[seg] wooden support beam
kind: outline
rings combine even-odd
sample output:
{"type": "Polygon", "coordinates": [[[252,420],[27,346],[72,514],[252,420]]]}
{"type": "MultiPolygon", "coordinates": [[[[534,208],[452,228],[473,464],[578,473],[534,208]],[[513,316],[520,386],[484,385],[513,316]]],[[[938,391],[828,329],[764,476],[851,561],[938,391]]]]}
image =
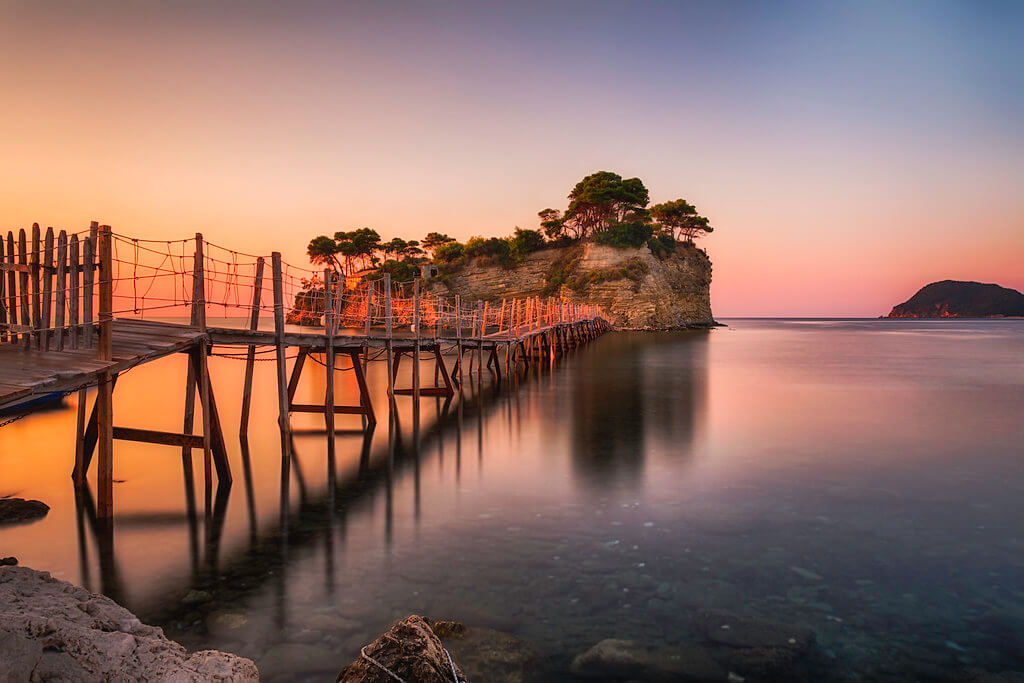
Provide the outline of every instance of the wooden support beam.
{"type": "Polygon", "coordinates": [[[203,448],[203,437],[195,435],[183,434],[151,430],[121,427],[113,427],[113,439],[157,444],[199,448],[203,448]]]}
{"type": "MultiPolygon", "coordinates": [[[[329,461],[333,464],[335,455],[335,433],[334,390],[335,358],[334,339],[335,313],[332,299],[333,273],[332,269],[324,269],[324,286],[325,296],[324,305],[325,315],[324,319],[326,340],[325,358],[326,372],[326,383],[324,405],[325,413],[325,423],[328,441],[327,449],[329,461]]],[[[341,285],[338,289],[339,301],[341,294],[341,285]]]]}
{"type": "Polygon", "coordinates": [[[353,371],[356,378],[360,393],[360,403],[367,420],[367,430],[372,431],[376,424],[376,420],[364,371],[359,362],[359,351],[355,350],[349,352],[353,367],[353,371]]]}
{"type": "MultiPolygon", "coordinates": [[[[327,414],[328,407],[321,404],[293,404],[290,412],[303,413],[327,414]]],[[[337,414],[365,414],[365,408],[362,406],[351,406],[333,405],[333,411],[337,414]]]]}

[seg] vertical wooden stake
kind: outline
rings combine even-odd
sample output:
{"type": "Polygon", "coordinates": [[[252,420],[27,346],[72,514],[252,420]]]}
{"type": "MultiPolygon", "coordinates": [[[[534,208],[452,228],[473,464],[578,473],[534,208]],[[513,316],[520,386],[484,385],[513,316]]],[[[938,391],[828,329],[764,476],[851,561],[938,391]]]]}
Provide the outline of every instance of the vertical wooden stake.
{"type": "Polygon", "coordinates": [[[324,269],[324,278],[325,341],[326,386],[325,395],[325,424],[327,432],[327,450],[329,462],[333,464],[335,455],[335,425],[334,402],[334,380],[335,360],[334,337],[334,308],[332,300],[333,274],[331,269],[324,269]]]}
{"type": "Polygon", "coordinates": [[[272,252],[272,266],[277,373],[279,410],[279,426],[281,438],[281,446],[282,458],[290,458],[290,445],[291,437],[290,432],[288,386],[286,366],[285,339],[285,324],[282,265],[281,254],[277,252],[272,252]]]}
{"type": "Polygon", "coordinates": [[[413,354],[412,378],[413,390],[413,397],[415,401],[418,401],[420,394],[420,341],[421,337],[420,328],[421,323],[420,306],[420,277],[414,277],[413,310],[414,343],[413,354]]]}
{"type": "MultiPolygon", "coordinates": [[[[247,350],[239,435],[243,436],[247,435],[251,401],[251,396],[255,357],[255,344],[250,344],[247,350]]],[[[253,298],[249,329],[253,331],[258,330],[264,267],[264,257],[258,257],[256,263],[253,298]]]]}
{"type": "Polygon", "coordinates": [[[50,330],[51,324],[53,284],[54,270],[53,266],[54,246],[54,234],[52,226],[48,228],[45,234],[43,257],[41,267],[42,289],[42,303],[40,323],[41,333],[39,340],[40,348],[48,351],[50,347],[50,339],[53,335],[50,330]]]}
{"type": "Polygon", "coordinates": [[[460,391],[463,389],[463,352],[462,331],[461,308],[461,296],[455,295],[455,322],[458,362],[458,380],[460,391]]]}
{"type": "Polygon", "coordinates": [[[55,313],[54,320],[56,349],[61,352],[64,348],[65,330],[63,329],[65,324],[65,313],[67,297],[66,269],[67,265],[67,236],[66,231],[60,231],[57,242],[57,255],[55,301],[55,313]]]}
{"type": "Polygon", "coordinates": [[[394,359],[392,337],[393,332],[392,317],[391,284],[391,275],[385,272],[384,279],[385,315],[386,337],[385,335],[388,388],[388,394],[391,400],[394,401],[394,359]]]}
{"type": "MultiPolygon", "coordinates": [[[[113,495],[112,491],[113,475],[113,457],[112,446],[113,442],[112,377],[110,371],[104,371],[100,376],[97,397],[98,459],[97,466],[97,515],[102,518],[110,518],[113,514],[113,495]]],[[[100,259],[99,306],[100,335],[98,349],[99,360],[112,361],[112,297],[113,281],[111,237],[109,226],[102,226],[99,231],[98,250],[100,259]]]]}

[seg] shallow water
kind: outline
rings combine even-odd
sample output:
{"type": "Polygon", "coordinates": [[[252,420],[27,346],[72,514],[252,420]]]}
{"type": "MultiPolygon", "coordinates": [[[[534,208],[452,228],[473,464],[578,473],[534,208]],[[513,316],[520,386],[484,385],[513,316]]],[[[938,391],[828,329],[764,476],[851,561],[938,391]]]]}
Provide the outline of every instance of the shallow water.
{"type": "MultiPolygon", "coordinates": [[[[0,494],[42,499],[53,508],[43,522],[0,530],[0,554],[112,596],[189,647],[226,649],[254,658],[269,679],[329,679],[392,620],[416,612],[513,633],[539,654],[526,680],[566,680],[571,657],[604,638],[629,638],[660,647],[696,642],[694,611],[712,606],[813,628],[818,646],[786,676],[813,680],[932,679],[970,666],[993,671],[1024,670],[1024,419],[1024,321],[734,320],[714,332],[614,333],[519,382],[518,390],[489,384],[446,407],[431,397],[415,416],[409,397],[399,397],[400,414],[390,430],[382,394],[374,401],[382,421],[368,444],[359,437],[339,437],[332,485],[323,436],[296,436],[296,457],[284,483],[275,420],[273,363],[260,363],[248,450],[236,440],[241,363],[213,358],[212,370],[237,481],[204,497],[200,457],[195,457],[196,504],[190,509],[177,448],[118,443],[113,532],[89,517],[90,499],[76,496],[68,476],[73,459],[74,409],[39,414],[0,429],[0,494]]],[[[184,360],[172,358],[131,371],[119,383],[114,401],[118,425],[180,429],[184,360]]],[[[310,403],[322,397],[322,378],[315,374],[298,390],[310,403]]],[[[350,373],[340,373],[339,401],[354,396],[350,373]]],[[[371,383],[383,387],[380,363],[371,366],[371,383]]],[[[300,415],[294,424],[314,428],[315,418],[300,415]]]]}

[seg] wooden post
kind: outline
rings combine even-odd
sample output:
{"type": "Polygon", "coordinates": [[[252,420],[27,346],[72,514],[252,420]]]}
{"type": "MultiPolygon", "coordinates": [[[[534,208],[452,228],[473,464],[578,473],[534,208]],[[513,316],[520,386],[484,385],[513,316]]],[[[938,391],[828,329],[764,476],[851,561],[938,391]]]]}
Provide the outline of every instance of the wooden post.
{"type": "Polygon", "coordinates": [[[371,281],[364,284],[366,292],[365,313],[366,317],[365,324],[365,342],[362,347],[362,376],[365,378],[368,366],[369,349],[369,345],[368,341],[372,331],[373,313],[373,297],[375,288],[374,283],[371,281]]]}
{"type": "Polygon", "coordinates": [[[458,379],[460,391],[463,389],[463,352],[462,331],[461,308],[461,296],[455,295],[455,322],[458,363],[458,379]]]}
{"type": "Polygon", "coordinates": [[[413,396],[414,400],[418,401],[420,393],[420,344],[421,336],[420,327],[421,323],[420,306],[420,277],[414,277],[413,284],[414,284],[413,303],[414,310],[413,315],[414,341],[412,374],[413,396]]]}
{"type": "Polygon", "coordinates": [[[483,351],[482,347],[485,327],[486,304],[479,302],[477,304],[477,316],[480,320],[480,324],[477,333],[477,369],[476,367],[478,383],[482,380],[483,351]]]}
{"type": "Polygon", "coordinates": [[[57,256],[56,277],[54,326],[56,330],[56,349],[61,352],[64,348],[65,330],[65,312],[67,300],[67,281],[66,277],[67,259],[67,233],[62,230],[59,234],[57,241],[57,256]]]}
{"type": "MultiPolygon", "coordinates": [[[[113,514],[113,495],[112,491],[113,475],[113,446],[112,374],[108,371],[103,371],[100,376],[97,397],[97,432],[98,436],[97,487],[97,515],[102,518],[110,518],[113,514]]],[[[112,305],[113,276],[110,226],[101,226],[98,235],[98,251],[100,262],[98,319],[100,323],[100,332],[98,348],[98,358],[103,361],[112,361],[112,305]]]]}
{"type": "MultiPolygon", "coordinates": [[[[17,290],[16,286],[18,277],[16,272],[13,268],[16,262],[15,249],[15,241],[13,232],[9,231],[7,235],[7,263],[11,265],[12,269],[7,272],[7,306],[9,323],[13,325],[17,323],[17,290]]],[[[17,334],[11,332],[8,337],[12,343],[16,342],[19,338],[17,334]]]]}
{"type": "MultiPolygon", "coordinates": [[[[247,353],[243,392],[239,435],[243,436],[247,435],[250,410],[252,385],[255,359],[255,344],[249,344],[247,353]]],[[[252,308],[249,328],[252,332],[258,330],[264,267],[265,263],[263,257],[258,257],[256,263],[252,308]]]]}
{"type": "Polygon", "coordinates": [[[290,458],[290,440],[289,405],[287,381],[285,338],[285,323],[282,263],[280,252],[272,252],[272,263],[276,355],[279,411],[279,426],[281,438],[281,446],[282,458],[290,458]]]}
{"type": "Polygon", "coordinates": [[[205,290],[204,257],[204,241],[201,233],[195,233],[195,240],[196,244],[194,254],[192,307],[191,316],[191,325],[206,332],[206,316],[205,307],[206,303],[205,290]]]}
{"type": "Polygon", "coordinates": [[[327,432],[327,450],[329,461],[333,463],[335,455],[335,425],[334,402],[334,379],[335,361],[334,338],[334,308],[332,300],[333,272],[327,267],[324,271],[325,349],[326,378],[325,401],[325,424],[327,432]]]}
{"type": "Polygon", "coordinates": [[[391,278],[390,273],[385,273],[384,278],[385,316],[385,325],[386,333],[385,337],[388,389],[388,394],[391,400],[394,401],[394,384],[395,380],[393,363],[394,359],[392,337],[393,328],[392,323],[391,278]]]}
{"type": "Polygon", "coordinates": [[[52,310],[53,280],[54,233],[52,227],[48,227],[45,234],[43,256],[41,265],[42,291],[42,305],[41,309],[39,347],[48,351],[50,346],[50,339],[52,335],[50,331],[52,310]]]}
{"type": "Polygon", "coordinates": [[[37,222],[32,225],[30,266],[31,270],[31,324],[33,328],[32,336],[34,345],[37,349],[42,349],[41,316],[40,283],[40,228],[37,222]]]}
{"type": "Polygon", "coordinates": [[[83,290],[82,295],[83,313],[82,320],[83,324],[82,329],[83,345],[88,348],[92,348],[94,339],[93,320],[95,265],[95,243],[90,239],[83,242],[83,290]]]}

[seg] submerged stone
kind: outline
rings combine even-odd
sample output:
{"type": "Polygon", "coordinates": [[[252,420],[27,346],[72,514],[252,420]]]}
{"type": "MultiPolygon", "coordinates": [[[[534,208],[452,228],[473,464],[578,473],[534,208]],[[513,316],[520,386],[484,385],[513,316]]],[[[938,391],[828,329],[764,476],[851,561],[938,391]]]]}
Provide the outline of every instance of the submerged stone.
{"type": "Polygon", "coordinates": [[[728,681],[728,672],[712,659],[705,650],[695,647],[652,649],[634,641],[617,639],[604,639],[572,660],[571,673],[581,677],[601,680],[618,679],[634,679],[650,681],[728,681]]]}

